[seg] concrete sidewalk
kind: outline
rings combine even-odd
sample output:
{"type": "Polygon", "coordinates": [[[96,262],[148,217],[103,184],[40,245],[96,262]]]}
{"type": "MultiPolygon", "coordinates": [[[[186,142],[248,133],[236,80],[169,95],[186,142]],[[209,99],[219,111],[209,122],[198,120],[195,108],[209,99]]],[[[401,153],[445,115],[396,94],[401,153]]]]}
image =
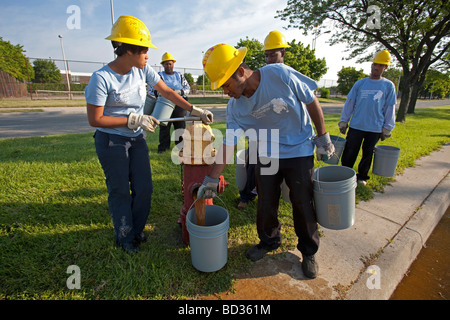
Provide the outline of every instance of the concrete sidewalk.
{"type": "Polygon", "coordinates": [[[233,293],[227,292],[212,297],[226,300],[243,299],[261,300],[266,299],[276,300],[281,299],[312,299],[316,300],[343,299],[353,300],[362,299],[389,299],[398,284],[420,251],[433,230],[450,204],[450,144],[446,144],[439,150],[416,161],[415,167],[406,169],[402,175],[396,176],[391,185],[386,187],[384,193],[376,193],[372,200],[358,204],[355,211],[355,225],[345,230],[332,230],[321,227],[323,234],[316,258],[319,264],[319,276],[313,280],[305,278],[301,269],[301,253],[297,250],[285,253],[268,255],[254,264],[251,273],[239,275],[233,293]]]}

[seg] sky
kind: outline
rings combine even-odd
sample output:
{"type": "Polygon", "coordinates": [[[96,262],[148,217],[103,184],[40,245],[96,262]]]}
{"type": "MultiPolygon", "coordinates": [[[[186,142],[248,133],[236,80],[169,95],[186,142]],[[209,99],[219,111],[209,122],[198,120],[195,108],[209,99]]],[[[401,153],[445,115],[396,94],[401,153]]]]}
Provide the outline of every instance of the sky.
{"type": "MultiPolygon", "coordinates": [[[[287,22],[275,17],[278,10],[285,9],[288,0],[231,0],[223,1],[201,0],[113,0],[113,12],[115,21],[120,15],[132,15],[143,21],[150,31],[152,42],[159,49],[149,49],[148,65],[160,65],[162,55],[169,51],[177,61],[174,67],[201,69],[203,53],[209,48],[221,42],[235,46],[240,39],[258,39],[262,44],[269,31],[278,30],[284,34],[288,41],[300,41],[305,45],[312,44],[313,36],[304,36],[300,29],[285,29],[287,22]]],[[[62,47],[67,60],[91,61],[107,63],[114,59],[111,43],[103,38],[110,35],[112,25],[111,10],[111,1],[105,0],[0,0],[0,37],[14,45],[18,44],[22,45],[26,56],[32,58],[43,58],[62,59],[62,47]]],[[[337,72],[344,66],[353,66],[369,73],[370,63],[357,64],[352,60],[341,60],[346,55],[344,45],[330,46],[327,42],[330,34],[322,34],[316,41],[316,57],[325,58],[329,69],[323,79],[337,80],[337,72]]],[[[101,68],[102,64],[91,64],[70,62],[69,70],[81,72],[91,72],[101,68]]],[[[185,70],[194,74],[201,74],[201,70],[185,70]]],[[[60,70],[64,68],[62,62],[56,62],[60,70]]]]}

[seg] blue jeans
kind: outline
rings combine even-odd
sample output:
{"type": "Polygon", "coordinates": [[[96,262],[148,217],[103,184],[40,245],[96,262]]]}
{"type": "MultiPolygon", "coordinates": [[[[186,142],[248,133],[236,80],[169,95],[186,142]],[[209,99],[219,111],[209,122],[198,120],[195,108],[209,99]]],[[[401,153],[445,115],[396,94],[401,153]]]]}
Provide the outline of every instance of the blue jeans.
{"type": "Polygon", "coordinates": [[[105,175],[108,192],[108,204],[114,227],[114,235],[116,240],[122,244],[132,243],[135,236],[141,234],[145,226],[150,211],[151,203],[151,197],[153,189],[149,153],[144,134],[131,138],[118,135],[105,133],[97,130],[94,136],[97,155],[105,175]]]}

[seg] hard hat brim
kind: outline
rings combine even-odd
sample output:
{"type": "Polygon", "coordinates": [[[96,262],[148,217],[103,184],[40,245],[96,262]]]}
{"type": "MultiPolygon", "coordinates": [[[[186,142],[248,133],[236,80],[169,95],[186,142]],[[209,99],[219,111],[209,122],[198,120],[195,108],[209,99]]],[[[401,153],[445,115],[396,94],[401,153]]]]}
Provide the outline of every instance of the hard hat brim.
{"type": "Polygon", "coordinates": [[[143,47],[154,48],[152,49],[156,49],[158,48],[149,41],[144,41],[144,42],[133,39],[128,38],[118,37],[109,36],[105,38],[105,39],[113,41],[135,45],[143,47]]]}
{"type": "Polygon", "coordinates": [[[276,49],[290,48],[291,46],[287,44],[278,44],[280,45],[264,46],[262,49],[262,51],[264,51],[276,49]]]}

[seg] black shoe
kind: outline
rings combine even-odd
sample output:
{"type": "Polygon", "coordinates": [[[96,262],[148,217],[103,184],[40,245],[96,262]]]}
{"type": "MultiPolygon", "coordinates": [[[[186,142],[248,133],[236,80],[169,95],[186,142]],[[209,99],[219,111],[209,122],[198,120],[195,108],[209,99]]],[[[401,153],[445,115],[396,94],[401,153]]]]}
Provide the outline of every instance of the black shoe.
{"type": "Polygon", "coordinates": [[[305,276],[311,279],[313,279],[317,277],[318,271],[318,265],[316,261],[315,262],[315,258],[314,254],[309,256],[303,256],[302,267],[303,272],[305,276]]]}
{"type": "Polygon", "coordinates": [[[267,252],[272,251],[278,248],[280,246],[278,245],[272,248],[267,246],[260,243],[250,248],[246,253],[246,257],[252,261],[254,262],[259,260],[262,259],[267,252]]]}
{"type": "Polygon", "coordinates": [[[134,243],[137,245],[138,245],[147,241],[147,239],[146,235],[142,232],[142,233],[135,235],[134,239],[134,243]]]}
{"type": "Polygon", "coordinates": [[[135,253],[139,252],[139,246],[137,246],[134,242],[130,243],[120,243],[116,238],[115,243],[116,248],[123,248],[121,249],[128,253],[135,253]]]}

